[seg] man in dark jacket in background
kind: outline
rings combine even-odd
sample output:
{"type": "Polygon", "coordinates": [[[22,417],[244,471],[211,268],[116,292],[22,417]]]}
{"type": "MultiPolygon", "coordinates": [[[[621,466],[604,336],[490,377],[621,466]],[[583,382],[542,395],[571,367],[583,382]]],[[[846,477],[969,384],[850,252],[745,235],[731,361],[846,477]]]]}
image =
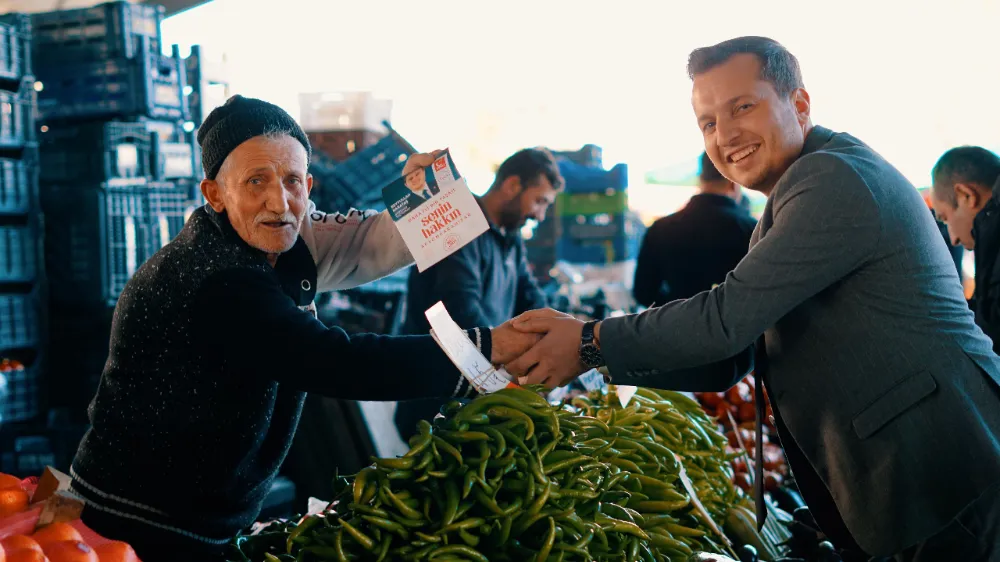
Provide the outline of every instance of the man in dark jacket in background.
{"type": "Polygon", "coordinates": [[[658,220],[647,230],[638,257],[633,290],[637,302],[647,307],[693,296],[723,281],[727,273],[732,270],[747,253],[756,220],[740,203],[743,196],[740,187],[722,176],[706,154],[701,155],[700,190],[681,211],[658,220]]]}
{"type": "Polygon", "coordinates": [[[975,321],[992,340],[994,352],[1000,352],[1000,270],[996,266],[1000,245],[1000,202],[996,199],[1000,188],[1000,157],[987,149],[975,146],[962,146],[947,151],[936,164],[932,172],[932,201],[937,217],[947,225],[952,244],[964,246],[968,250],[974,250],[975,268],[975,291],[970,305],[975,313],[975,321]]]}
{"type": "MultiPolygon", "coordinates": [[[[422,273],[413,268],[409,277],[407,308],[404,332],[424,336],[430,328],[423,312],[441,300],[459,327],[496,326],[523,312],[545,306],[545,298],[528,267],[525,248],[519,232],[529,218],[541,222],[564,182],[554,157],[547,150],[529,148],[517,152],[502,163],[488,192],[478,200],[490,225],[490,229],[468,245],[422,273]]],[[[440,399],[402,401],[398,406],[394,421],[404,440],[413,434],[418,420],[433,418],[444,401],[440,399]]]]}

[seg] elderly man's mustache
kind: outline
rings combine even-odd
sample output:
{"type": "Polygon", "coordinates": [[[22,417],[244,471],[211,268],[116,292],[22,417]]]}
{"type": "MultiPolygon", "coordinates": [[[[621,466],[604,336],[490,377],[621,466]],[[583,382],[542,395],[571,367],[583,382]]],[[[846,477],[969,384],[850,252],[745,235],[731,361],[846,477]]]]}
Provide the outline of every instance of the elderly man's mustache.
{"type": "Polygon", "coordinates": [[[297,218],[291,213],[286,213],[282,215],[276,214],[266,214],[258,215],[255,220],[255,224],[270,223],[276,223],[280,222],[290,224],[297,224],[298,222],[297,218]]]}

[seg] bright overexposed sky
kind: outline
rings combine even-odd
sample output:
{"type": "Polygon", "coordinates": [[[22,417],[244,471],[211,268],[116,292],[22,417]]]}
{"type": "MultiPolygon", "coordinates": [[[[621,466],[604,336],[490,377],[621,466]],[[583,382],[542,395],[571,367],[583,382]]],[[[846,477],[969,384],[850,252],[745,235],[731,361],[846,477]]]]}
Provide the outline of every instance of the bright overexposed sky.
{"type": "Polygon", "coordinates": [[[166,43],[201,44],[210,57],[226,53],[233,92],[263,98],[283,106],[297,116],[299,92],[367,90],[394,101],[392,124],[420,150],[450,146],[463,173],[476,185],[491,181],[489,165],[521,147],[543,145],[556,149],[575,149],[588,142],[603,146],[606,165],[624,161],[631,167],[633,189],[647,170],[691,159],[703,148],[690,105],[690,82],[684,70],[690,50],[739,35],[767,35],[781,42],[799,58],[817,124],[852,133],[876,149],[918,186],[928,185],[930,168],[941,153],[957,144],[977,144],[1000,150],[1000,40],[1000,0],[848,0],[822,3],[803,0],[680,2],[672,0],[491,0],[380,1],[306,0],[216,0],[164,21],[163,32],[166,43]]]}

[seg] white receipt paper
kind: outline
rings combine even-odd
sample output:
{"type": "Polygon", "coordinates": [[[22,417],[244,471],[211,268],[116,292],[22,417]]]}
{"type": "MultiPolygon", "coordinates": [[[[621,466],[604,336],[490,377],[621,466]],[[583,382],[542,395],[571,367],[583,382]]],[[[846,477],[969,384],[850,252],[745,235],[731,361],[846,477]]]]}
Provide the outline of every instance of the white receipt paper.
{"type": "Polygon", "coordinates": [[[474,388],[482,394],[488,394],[504,388],[517,386],[510,375],[503,369],[497,369],[482,354],[466,334],[453,320],[442,302],[438,302],[425,312],[435,340],[474,388]]]}

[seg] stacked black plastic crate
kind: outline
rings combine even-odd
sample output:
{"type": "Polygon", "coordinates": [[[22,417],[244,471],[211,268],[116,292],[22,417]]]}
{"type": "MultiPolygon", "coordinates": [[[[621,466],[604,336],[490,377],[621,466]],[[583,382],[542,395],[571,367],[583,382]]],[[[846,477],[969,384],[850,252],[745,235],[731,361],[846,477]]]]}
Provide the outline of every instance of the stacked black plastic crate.
{"type": "Polygon", "coordinates": [[[46,216],[45,262],[48,269],[52,353],[50,399],[52,407],[66,409],[73,418],[82,418],[106,361],[113,308],[126,282],[141,265],[180,231],[189,205],[190,185],[198,170],[189,119],[184,62],[175,45],[172,55],[163,55],[160,27],[164,12],[162,7],[119,1],[89,8],[32,14],[34,69],[37,77],[41,200],[46,216]]]}
{"type": "MultiPolygon", "coordinates": [[[[0,471],[18,473],[28,452],[37,461],[38,452],[30,449],[39,443],[22,439],[25,432],[30,433],[44,412],[42,377],[45,367],[42,289],[44,282],[41,242],[42,219],[37,190],[37,153],[35,141],[35,94],[31,60],[31,21],[27,16],[12,14],[0,16],[0,429],[0,471]]],[[[51,449],[44,447],[40,452],[44,455],[51,449]]]]}

